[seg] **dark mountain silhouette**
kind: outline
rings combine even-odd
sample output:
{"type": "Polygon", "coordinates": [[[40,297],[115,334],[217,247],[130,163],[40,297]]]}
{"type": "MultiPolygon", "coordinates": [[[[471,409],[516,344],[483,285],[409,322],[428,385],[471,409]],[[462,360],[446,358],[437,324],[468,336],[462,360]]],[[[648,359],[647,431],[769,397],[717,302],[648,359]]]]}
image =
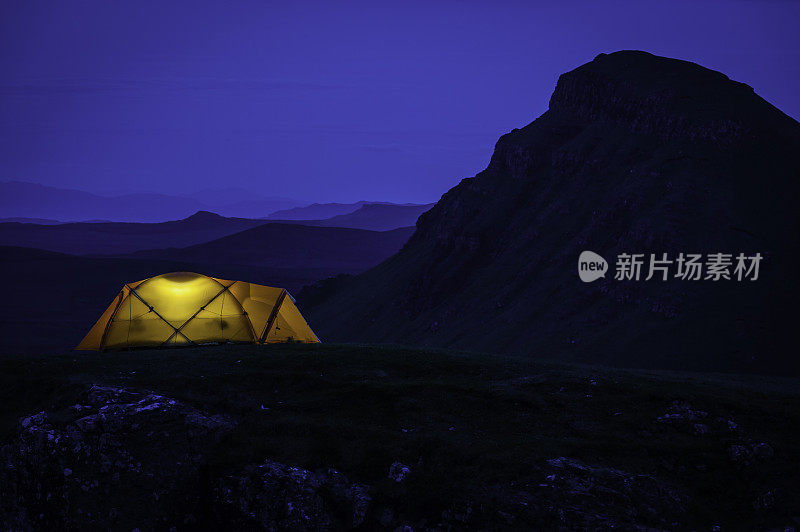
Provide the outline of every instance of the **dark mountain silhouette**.
{"type": "Polygon", "coordinates": [[[66,222],[64,222],[57,220],[42,218],[13,217],[12,217],[8,218],[0,218],[0,223],[24,223],[28,224],[49,225],[58,225],[66,222]]]}
{"type": "Polygon", "coordinates": [[[755,94],[750,87],[695,64],[635,51],[606,54],[560,77],[546,112],[531,124],[500,137],[488,167],[447,192],[433,209],[420,216],[415,233],[403,250],[379,266],[355,278],[332,280],[303,292],[299,298],[314,330],[329,340],[390,342],[453,347],[628,366],[797,373],[795,323],[798,289],[797,279],[800,175],[800,125],[755,94]],[[763,254],[759,281],[616,281],[612,272],[592,284],[581,283],[576,273],[578,256],[584,250],[595,251],[613,263],[620,253],[718,253],[763,254]]]}
{"type": "Polygon", "coordinates": [[[158,247],[184,247],[212,240],[263,224],[264,220],[237,218],[227,218],[205,211],[200,211],[184,219],[160,223],[137,223],[115,222],[85,223],[67,223],[55,225],[41,225],[26,223],[0,223],[0,245],[21,246],[73,254],[125,254],[140,250],[158,247]]]}
{"type": "MultiPolygon", "coordinates": [[[[74,222],[70,223],[39,219],[18,219],[0,220],[0,245],[29,247],[72,254],[89,254],[98,255],[128,254],[136,251],[167,248],[180,248],[211,241],[247,229],[269,223],[263,219],[232,218],[205,211],[199,211],[193,215],[181,220],[158,223],[100,222],[74,222]]],[[[352,213],[324,220],[290,221],[296,225],[344,227],[374,231],[385,231],[413,226],[420,213],[428,209],[432,205],[413,205],[367,204],[352,213]]],[[[312,231],[303,234],[318,234],[312,231]]]]}
{"type": "Polygon", "coordinates": [[[304,202],[292,198],[280,197],[267,197],[242,188],[231,187],[218,189],[205,189],[187,194],[187,196],[201,202],[211,210],[223,216],[251,218],[263,218],[274,211],[302,206],[304,202]]]}
{"type": "Polygon", "coordinates": [[[377,231],[386,231],[398,228],[413,226],[420,215],[431,208],[434,204],[416,205],[402,205],[390,204],[368,203],[350,213],[336,216],[320,221],[319,225],[330,227],[345,227],[365,229],[377,231]]]}
{"type": "Polygon", "coordinates": [[[225,216],[234,217],[257,218],[262,219],[270,213],[296,203],[297,205],[298,201],[287,201],[277,198],[273,198],[242,200],[232,203],[218,204],[210,203],[208,208],[221,215],[225,216]]]}
{"type": "Polygon", "coordinates": [[[311,221],[325,219],[336,216],[353,212],[366,203],[363,201],[353,203],[314,203],[310,205],[275,211],[265,218],[272,220],[289,221],[311,221]]]}
{"type": "Polygon", "coordinates": [[[378,231],[384,231],[413,226],[420,214],[430,209],[435,204],[426,204],[420,205],[412,204],[364,203],[354,211],[349,213],[335,216],[325,219],[282,219],[270,220],[275,222],[328,227],[345,227],[378,231]]]}
{"type": "Polygon", "coordinates": [[[399,204],[388,202],[380,202],[361,201],[353,203],[315,203],[310,205],[277,211],[270,214],[267,218],[271,220],[280,221],[299,221],[304,223],[308,222],[315,223],[321,220],[326,220],[334,217],[353,213],[367,205],[384,205],[394,207],[421,207],[417,204],[399,204]]]}
{"type": "Polygon", "coordinates": [[[136,252],[135,256],[160,259],[220,264],[231,264],[283,268],[315,268],[342,273],[361,272],[379,263],[399,250],[405,243],[414,230],[410,227],[381,232],[347,228],[306,226],[298,224],[268,223],[216,240],[180,249],[159,249],[136,252]]]}

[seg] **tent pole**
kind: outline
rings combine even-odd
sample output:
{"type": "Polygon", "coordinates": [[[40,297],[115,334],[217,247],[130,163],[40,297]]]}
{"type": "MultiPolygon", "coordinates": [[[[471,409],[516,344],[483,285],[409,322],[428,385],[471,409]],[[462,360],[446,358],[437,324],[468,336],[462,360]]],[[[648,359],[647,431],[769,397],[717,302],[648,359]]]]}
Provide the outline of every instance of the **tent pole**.
{"type": "Polygon", "coordinates": [[[130,288],[130,293],[134,295],[145,305],[157,316],[168,325],[175,331],[167,340],[171,339],[177,333],[181,334],[190,344],[194,345],[196,344],[183,334],[181,333],[167,320],[147,302],[137,293],[135,289],[130,288]]]}
{"type": "MultiPolygon", "coordinates": [[[[191,340],[182,333],[180,331],[193,319],[203,310],[218,297],[229,289],[217,281],[222,287],[220,291],[204,304],[189,318],[179,327],[173,332],[174,333],[161,344],[164,345],[168,342],[177,334],[181,334],[185,338],[191,342],[191,340]]],[[[232,286],[235,282],[228,286],[232,286]]]]}
{"type": "Polygon", "coordinates": [[[242,304],[234,294],[230,292],[230,288],[235,284],[241,281],[235,281],[229,285],[225,287],[223,291],[228,291],[231,295],[233,299],[238,305],[241,310],[243,315],[246,319],[247,324],[254,342],[258,341],[257,335],[255,331],[251,320],[248,313],[244,308],[242,304]]]}
{"type": "Polygon", "coordinates": [[[282,304],[287,293],[288,292],[283,288],[277,299],[276,303],[268,320],[263,333],[258,343],[262,345],[265,341],[277,317],[280,308],[282,304]]]}

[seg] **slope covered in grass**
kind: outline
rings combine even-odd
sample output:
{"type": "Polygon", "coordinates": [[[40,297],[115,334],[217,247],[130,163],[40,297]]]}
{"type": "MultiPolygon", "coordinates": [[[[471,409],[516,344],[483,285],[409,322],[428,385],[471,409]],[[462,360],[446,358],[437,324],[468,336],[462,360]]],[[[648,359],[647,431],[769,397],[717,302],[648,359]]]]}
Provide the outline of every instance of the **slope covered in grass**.
{"type": "MultiPolygon", "coordinates": [[[[44,411],[56,434],[69,434],[87,412],[75,409],[91,386],[98,385],[167,397],[231,426],[198,457],[197,471],[170,489],[182,491],[182,514],[204,522],[229,521],[245,526],[264,521],[237,514],[219,501],[219,486],[232,474],[268,460],[314,472],[333,468],[368,489],[369,497],[361,526],[370,529],[408,525],[421,530],[443,523],[462,528],[576,527],[595,528],[644,526],[686,529],[783,527],[800,514],[797,486],[800,475],[800,448],[795,433],[800,417],[800,382],[791,379],[615,370],[450,351],[342,345],[275,345],[262,347],[234,346],[29,357],[0,358],[0,425],[3,441],[19,445],[20,418],[44,411]],[[394,462],[410,469],[399,483],[387,477],[394,462]]],[[[84,496],[103,509],[101,525],[119,526],[106,515],[112,506],[138,526],[179,518],[157,514],[159,506],[121,498],[112,477],[99,472],[99,491],[75,492],[69,511],[75,512],[84,496]]],[[[139,440],[118,430],[112,436],[140,466],[161,451],[153,436],[139,440]]],[[[64,467],[90,485],[94,454],[80,468],[62,461],[53,474],[60,483],[64,467]]],[[[139,422],[131,435],[163,431],[178,439],[183,427],[139,422]]],[[[333,513],[334,527],[347,526],[349,517],[333,513]]],[[[247,494],[234,507],[246,507],[247,494]]]]}

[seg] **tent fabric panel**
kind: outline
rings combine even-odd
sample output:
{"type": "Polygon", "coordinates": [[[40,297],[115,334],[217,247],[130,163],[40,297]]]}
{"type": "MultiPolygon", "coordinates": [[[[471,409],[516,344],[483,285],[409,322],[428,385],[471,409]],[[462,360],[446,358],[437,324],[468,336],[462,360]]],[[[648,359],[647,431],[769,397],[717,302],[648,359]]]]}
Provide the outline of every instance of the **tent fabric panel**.
{"type": "Polygon", "coordinates": [[[112,320],[112,322],[128,322],[134,319],[160,319],[155,313],[151,312],[150,308],[134,294],[129,294],[112,320]]]}
{"type": "Polygon", "coordinates": [[[238,282],[231,286],[229,290],[237,299],[247,313],[251,323],[257,339],[262,335],[268,319],[283,289],[243,282],[238,282]]]}
{"type": "Polygon", "coordinates": [[[286,342],[295,341],[295,342],[318,343],[318,339],[302,316],[290,297],[285,297],[281,305],[274,323],[264,343],[286,342]]]}
{"type": "Polygon", "coordinates": [[[76,348],[78,350],[100,350],[103,338],[109,323],[119,306],[128,294],[128,290],[125,286],[117,295],[76,348]]]}
{"type": "Polygon", "coordinates": [[[163,344],[175,331],[172,326],[157,316],[154,312],[150,312],[144,304],[131,294],[123,303],[118,314],[109,326],[103,348],[158,346],[163,344]]]}
{"type": "Polygon", "coordinates": [[[115,321],[110,325],[104,348],[159,346],[163,344],[174,333],[174,329],[167,323],[159,319],[145,319],[139,318],[126,321],[115,321]]]}
{"type": "Polygon", "coordinates": [[[179,346],[186,345],[191,345],[191,342],[184,335],[180,334],[175,334],[165,341],[157,345],[179,346]]]}
{"type": "Polygon", "coordinates": [[[197,316],[190,321],[181,329],[181,333],[196,343],[203,343],[210,342],[222,337],[222,330],[220,318],[215,316],[211,317],[203,317],[197,316]]]}
{"type": "Polygon", "coordinates": [[[108,327],[105,340],[102,348],[134,347],[147,346],[157,346],[163,344],[174,332],[173,326],[166,322],[132,291],[131,291],[119,308],[108,327]]]}
{"type": "Polygon", "coordinates": [[[123,345],[128,340],[131,310],[130,309],[132,296],[128,295],[122,302],[114,318],[108,325],[101,347],[101,349],[111,346],[123,345]]]}
{"type": "Polygon", "coordinates": [[[178,327],[180,332],[194,343],[208,343],[216,341],[251,342],[255,341],[251,323],[240,302],[231,291],[232,287],[241,283],[222,280],[215,280],[221,282],[221,288],[217,293],[194,313],[191,317],[178,327]]]}
{"type": "Polygon", "coordinates": [[[135,290],[136,295],[153,307],[158,314],[175,327],[180,327],[185,321],[210,300],[224,289],[224,285],[212,278],[180,272],[151,278],[141,283],[135,290]]]}
{"type": "Polygon", "coordinates": [[[222,302],[222,306],[220,314],[224,339],[232,341],[248,341],[252,342],[257,340],[251,321],[242,304],[228,288],[221,296],[222,302]]]}
{"type": "Polygon", "coordinates": [[[254,342],[251,325],[247,317],[240,312],[238,314],[228,313],[221,314],[204,310],[190,320],[179,331],[195,343],[205,343],[219,341],[246,342],[254,342]]]}
{"type": "Polygon", "coordinates": [[[220,307],[219,314],[221,317],[244,316],[245,311],[241,303],[233,294],[227,290],[222,294],[216,300],[220,301],[220,307]]]}
{"type": "Polygon", "coordinates": [[[302,342],[319,343],[319,340],[302,315],[294,303],[293,298],[285,298],[281,306],[279,315],[283,317],[294,332],[294,340],[302,342]]]}
{"type": "Polygon", "coordinates": [[[273,322],[270,330],[263,342],[264,344],[273,343],[278,343],[292,341],[294,340],[294,334],[287,322],[280,314],[277,314],[273,322]]]}

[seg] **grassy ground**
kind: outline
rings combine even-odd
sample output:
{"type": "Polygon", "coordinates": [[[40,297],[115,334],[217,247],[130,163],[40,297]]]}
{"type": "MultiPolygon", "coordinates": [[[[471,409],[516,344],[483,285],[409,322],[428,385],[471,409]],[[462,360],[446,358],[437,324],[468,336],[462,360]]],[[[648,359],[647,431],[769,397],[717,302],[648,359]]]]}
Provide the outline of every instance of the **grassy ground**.
{"type": "Polygon", "coordinates": [[[67,409],[90,384],[114,384],[164,394],[214,414],[223,413],[237,420],[237,427],[215,450],[209,464],[212,473],[270,459],[311,469],[335,467],[356,481],[378,486],[386,480],[389,464],[398,460],[412,469],[404,496],[393,502],[416,516],[438,511],[454,498],[491,498],[494,485],[539,494],[548,458],[569,457],[600,467],[617,468],[631,473],[652,475],[688,496],[682,525],[703,528],[717,524],[735,529],[786,525],[800,514],[800,443],[797,438],[800,421],[800,381],[788,379],[617,370],[457,352],[351,345],[277,345],[269,346],[229,346],[91,354],[0,357],[0,439],[13,437],[20,417],[44,410],[68,416],[67,409]],[[766,442],[775,454],[746,467],[730,458],[730,445],[766,442]],[[682,409],[707,412],[698,422],[709,428],[706,434],[695,434],[693,421],[686,427],[656,420],[676,408],[682,409]],[[769,491],[774,502],[765,506],[755,502],[769,491]]]}

